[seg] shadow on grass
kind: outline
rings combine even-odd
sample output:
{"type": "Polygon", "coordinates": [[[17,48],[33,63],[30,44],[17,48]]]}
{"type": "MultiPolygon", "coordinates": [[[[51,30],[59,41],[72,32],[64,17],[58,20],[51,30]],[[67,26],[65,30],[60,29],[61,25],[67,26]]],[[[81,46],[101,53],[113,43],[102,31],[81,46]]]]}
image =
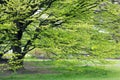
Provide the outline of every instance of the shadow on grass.
{"type": "MultiPolygon", "coordinates": [[[[24,76],[27,76],[31,78],[32,78],[32,75],[34,75],[34,77],[39,78],[39,77],[43,77],[47,76],[49,78],[57,77],[61,77],[66,78],[66,77],[71,78],[75,78],[73,77],[80,78],[78,77],[83,78],[85,77],[88,78],[86,77],[90,78],[97,77],[95,78],[100,77],[107,77],[115,73],[111,71],[113,70],[107,69],[103,66],[74,66],[76,65],[69,66],[71,65],[67,66],[69,65],[64,66],[60,65],[62,66],[58,66],[54,65],[54,63],[50,61],[41,62],[35,61],[31,62],[33,61],[28,61],[30,62],[25,62],[24,65],[26,69],[15,74],[12,74],[11,76],[11,72],[9,76],[7,71],[5,75],[7,74],[9,79],[12,77],[16,78],[16,80],[18,79],[15,77],[27,78],[24,76]],[[39,76],[36,76],[37,75],[39,76]]],[[[1,74],[0,77],[2,76],[1,74]]]]}
{"type": "Polygon", "coordinates": [[[33,80],[31,79],[40,80],[95,80],[100,79],[98,80],[103,80],[103,78],[105,78],[109,77],[108,74],[109,72],[110,74],[110,71],[103,69],[97,67],[97,68],[95,67],[86,66],[82,67],[74,67],[74,69],[58,67],[59,68],[54,68],[51,70],[56,71],[60,73],[52,74],[53,73],[46,74],[38,73],[28,74],[30,73],[26,74],[13,74],[9,76],[5,77],[0,77],[2,80],[33,80]],[[90,78],[94,78],[95,79],[90,79],[90,78]]]}

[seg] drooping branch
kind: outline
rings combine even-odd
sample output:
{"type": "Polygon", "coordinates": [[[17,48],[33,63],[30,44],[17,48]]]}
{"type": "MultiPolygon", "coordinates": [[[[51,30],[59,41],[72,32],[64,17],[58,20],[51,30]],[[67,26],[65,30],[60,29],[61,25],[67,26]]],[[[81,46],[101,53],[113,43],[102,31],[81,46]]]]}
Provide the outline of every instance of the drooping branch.
{"type": "MultiPolygon", "coordinates": [[[[32,41],[33,41],[38,37],[40,33],[40,28],[38,28],[41,27],[42,23],[46,20],[42,21],[39,23],[39,25],[40,26],[35,29],[36,34],[35,32],[34,36],[30,39],[32,40],[28,40],[24,47],[23,52],[24,55],[29,51],[35,48],[35,45],[34,47],[30,49],[31,44],[32,46],[32,41]]],[[[57,0],[46,0],[46,2],[44,2],[38,6],[40,7],[44,7],[42,6],[46,4],[47,6],[40,14],[39,16],[42,16],[40,15],[44,14],[44,12],[48,10],[48,7],[49,9],[51,5],[53,5],[51,4],[57,0]]],[[[25,24],[26,26],[30,24],[31,23],[33,22],[31,21],[30,21],[25,24]]],[[[35,14],[35,11],[34,12],[35,14]]],[[[33,14],[32,13],[32,15],[33,15],[33,14]]]]}

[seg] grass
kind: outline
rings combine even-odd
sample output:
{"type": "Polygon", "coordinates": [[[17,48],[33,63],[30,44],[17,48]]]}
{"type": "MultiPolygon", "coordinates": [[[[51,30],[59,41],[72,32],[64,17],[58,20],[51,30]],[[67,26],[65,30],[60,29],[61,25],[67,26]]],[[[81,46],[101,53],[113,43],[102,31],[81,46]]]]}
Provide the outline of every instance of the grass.
{"type": "MultiPolygon", "coordinates": [[[[119,67],[120,61],[114,60],[116,61],[111,61],[113,62],[106,65],[94,66],[80,66],[76,65],[74,66],[70,66],[73,63],[70,63],[70,65],[65,61],[62,65],[61,61],[60,64],[54,64],[57,62],[47,61],[26,61],[27,64],[26,65],[30,64],[32,66],[36,67],[38,71],[40,71],[44,69],[47,70],[54,71],[51,73],[43,73],[45,74],[39,73],[29,73],[25,74],[27,73],[19,74],[15,73],[8,76],[0,76],[0,80],[33,80],[31,79],[38,80],[120,80],[120,69],[119,67]],[[68,64],[66,65],[65,65],[66,63],[68,64]],[[114,63],[116,64],[113,64],[114,63]]],[[[58,61],[57,63],[59,63],[58,61]]]]}

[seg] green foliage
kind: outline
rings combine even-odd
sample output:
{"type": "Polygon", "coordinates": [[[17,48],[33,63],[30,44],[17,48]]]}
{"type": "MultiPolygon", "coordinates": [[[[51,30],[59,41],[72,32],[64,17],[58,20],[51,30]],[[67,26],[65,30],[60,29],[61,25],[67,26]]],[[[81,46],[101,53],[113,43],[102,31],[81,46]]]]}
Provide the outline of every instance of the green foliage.
{"type": "Polygon", "coordinates": [[[112,4],[108,1],[98,0],[49,0],[22,0],[24,1],[18,0],[4,0],[7,2],[3,4],[0,4],[0,37],[1,35],[0,42],[1,45],[0,48],[2,54],[8,53],[7,52],[12,49],[14,54],[19,54],[23,57],[19,57],[17,56],[12,58],[9,64],[13,67],[10,67],[14,70],[18,68],[21,59],[24,58],[25,54],[34,49],[35,48],[39,48],[44,51],[49,55],[51,55],[50,58],[62,59],[66,58],[73,59],[75,58],[83,60],[88,60],[106,58],[110,58],[114,56],[112,55],[118,55],[119,53],[119,49],[118,49],[120,45],[119,40],[120,35],[119,34],[119,17],[117,17],[119,13],[119,5],[112,4]],[[99,10],[96,13],[95,10],[99,10]],[[95,22],[92,22],[94,18],[95,22]],[[113,11],[110,10],[112,9],[113,11]]]}
{"type": "Polygon", "coordinates": [[[3,72],[7,70],[8,70],[8,65],[3,63],[1,64],[0,65],[0,71],[3,72]]]}
{"type": "Polygon", "coordinates": [[[111,57],[116,53],[115,51],[116,47],[115,43],[110,41],[109,39],[110,37],[108,33],[102,33],[98,31],[93,29],[93,25],[87,24],[89,23],[83,24],[85,23],[81,22],[77,24],[73,23],[70,25],[65,24],[61,27],[63,28],[42,28],[41,33],[39,36],[39,38],[42,40],[36,39],[34,43],[40,48],[46,51],[50,54],[57,55],[56,57],[59,58],[74,58],[85,59],[90,60],[90,58],[95,58],[97,59],[102,58],[106,58],[111,57]],[[115,45],[114,47],[112,46],[115,45]]]}
{"type": "Polygon", "coordinates": [[[109,33],[110,36],[111,34],[112,39],[110,40],[113,40],[117,43],[119,44],[120,38],[120,32],[119,34],[120,28],[119,24],[120,20],[119,21],[120,18],[119,13],[120,13],[119,9],[120,5],[118,4],[113,4],[110,2],[106,1],[106,2],[101,3],[101,7],[98,8],[99,11],[101,11],[97,13],[95,19],[96,27],[100,29],[100,30],[104,30],[104,31],[109,33]]]}
{"type": "Polygon", "coordinates": [[[22,59],[18,59],[18,56],[20,56],[20,54],[17,54],[15,55],[11,58],[9,59],[8,64],[9,68],[8,66],[8,70],[13,70],[11,71],[16,72],[18,69],[23,68],[23,64],[22,66],[23,62],[23,60],[22,59]]]}

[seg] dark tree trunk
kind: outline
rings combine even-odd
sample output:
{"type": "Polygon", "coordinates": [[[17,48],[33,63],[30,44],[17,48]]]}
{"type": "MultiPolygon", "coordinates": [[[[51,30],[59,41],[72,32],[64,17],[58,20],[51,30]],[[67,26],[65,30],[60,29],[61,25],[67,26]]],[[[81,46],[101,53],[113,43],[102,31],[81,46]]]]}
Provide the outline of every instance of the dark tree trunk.
{"type": "Polygon", "coordinates": [[[2,58],[3,54],[0,54],[0,60],[2,58]]]}
{"type": "Polygon", "coordinates": [[[14,55],[15,53],[15,57],[13,57],[13,62],[15,62],[15,64],[13,65],[18,66],[22,66],[21,68],[23,68],[23,61],[24,56],[25,56],[22,52],[22,48],[21,41],[23,34],[23,27],[22,29],[23,25],[23,24],[16,21],[15,20],[16,25],[19,30],[18,29],[17,34],[15,34],[13,39],[14,45],[11,46],[11,50],[12,48],[14,55]]]}
{"type": "Polygon", "coordinates": [[[3,54],[0,54],[0,63],[7,63],[8,61],[8,59],[4,59],[2,58],[3,54]]]}
{"type": "Polygon", "coordinates": [[[0,58],[0,63],[7,63],[8,61],[8,59],[6,59],[0,58]]]}
{"type": "MultiPolygon", "coordinates": [[[[23,60],[23,55],[20,53],[22,53],[22,49],[21,49],[20,45],[16,45],[18,46],[12,46],[13,54],[14,52],[15,56],[11,58],[14,58],[12,60],[14,64],[16,67],[21,66],[20,68],[23,68],[23,62],[22,58],[23,60]]],[[[11,65],[11,67],[12,67],[12,66],[11,65]]]]}

